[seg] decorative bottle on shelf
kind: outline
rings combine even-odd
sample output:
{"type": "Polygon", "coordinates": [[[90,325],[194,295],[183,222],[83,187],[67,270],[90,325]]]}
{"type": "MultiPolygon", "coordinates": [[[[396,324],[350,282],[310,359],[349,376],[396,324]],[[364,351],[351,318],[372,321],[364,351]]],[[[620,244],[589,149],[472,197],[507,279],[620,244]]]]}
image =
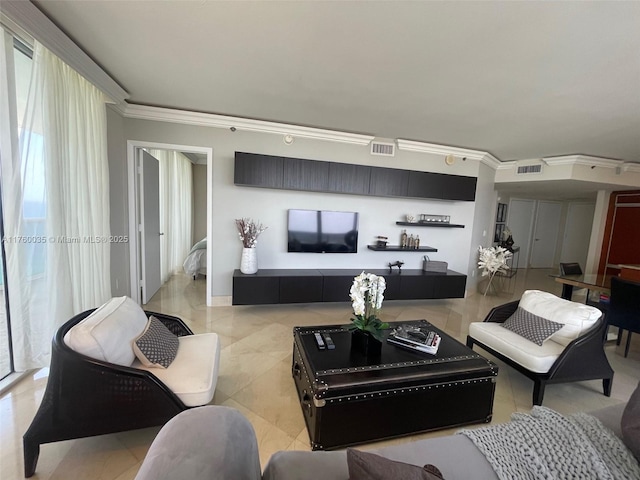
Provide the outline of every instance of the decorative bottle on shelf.
{"type": "Polygon", "coordinates": [[[408,239],[408,248],[413,249],[414,247],[414,239],[413,234],[411,234],[408,239]]]}
{"type": "Polygon", "coordinates": [[[419,249],[420,245],[420,240],[419,235],[416,235],[416,237],[414,243],[414,247],[416,250],[419,249]]]}
{"type": "Polygon", "coordinates": [[[406,248],[407,246],[407,236],[406,229],[403,229],[402,231],[400,245],[401,248],[406,248]]]}

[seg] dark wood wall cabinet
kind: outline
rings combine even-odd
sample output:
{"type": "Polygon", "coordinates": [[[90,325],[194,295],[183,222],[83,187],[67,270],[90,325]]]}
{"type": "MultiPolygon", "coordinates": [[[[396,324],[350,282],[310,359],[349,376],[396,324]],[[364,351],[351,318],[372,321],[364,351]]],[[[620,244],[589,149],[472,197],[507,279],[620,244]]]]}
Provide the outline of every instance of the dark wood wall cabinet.
{"type": "MultiPolygon", "coordinates": [[[[239,270],[235,270],[233,276],[233,305],[332,302],[350,302],[349,291],[355,277],[361,273],[363,269],[264,269],[250,275],[242,274],[239,270]]],[[[449,270],[445,273],[424,272],[420,270],[406,270],[390,273],[388,269],[366,271],[384,276],[386,281],[385,300],[401,300],[459,298],[464,298],[467,277],[463,274],[449,270]]]]}
{"type": "Polygon", "coordinates": [[[358,165],[239,152],[235,152],[234,185],[268,188],[391,197],[416,198],[426,198],[465,201],[474,201],[477,179],[472,177],[399,169],[358,165]]]}
{"type": "Polygon", "coordinates": [[[284,159],[281,157],[268,156],[246,153],[241,154],[239,162],[237,151],[234,170],[234,183],[237,185],[248,185],[258,187],[275,188],[280,189],[284,188],[284,159]]]}

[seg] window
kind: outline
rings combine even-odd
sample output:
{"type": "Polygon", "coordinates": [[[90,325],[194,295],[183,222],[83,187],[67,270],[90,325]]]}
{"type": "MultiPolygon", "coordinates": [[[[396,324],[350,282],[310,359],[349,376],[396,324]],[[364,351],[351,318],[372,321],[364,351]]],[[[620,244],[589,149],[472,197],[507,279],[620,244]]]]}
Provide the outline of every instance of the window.
{"type": "MultiPolygon", "coordinates": [[[[23,43],[9,35],[5,35],[5,40],[13,39],[13,58],[12,67],[6,69],[7,75],[12,75],[15,82],[15,91],[8,91],[2,93],[16,102],[16,117],[10,122],[4,122],[3,128],[11,128],[11,125],[17,126],[17,135],[21,134],[23,127],[26,104],[32,68],[32,53],[30,48],[23,43]]],[[[0,212],[0,233],[2,237],[2,250],[0,254],[0,379],[5,378],[14,371],[11,325],[8,298],[8,293],[11,287],[7,281],[5,241],[13,241],[5,237],[3,208],[0,212]]],[[[21,174],[25,188],[29,193],[30,207],[25,212],[26,221],[30,222],[28,230],[35,235],[43,230],[44,220],[44,178],[42,164],[42,140],[40,146],[29,153],[33,160],[29,163],[31,170],[23,169],[21,174]]],[[[29,257],[33,259],[30,266],[29,276],[42,274],[44,267],[44,248],[40,245],[32,244],[29,257]]],[[[3,85],[13,85],[14,81],[8,82],[3,80],[3,85]]],[[[10,208],[10,202],[6,201],[2,204],[10,208]]],[[[12,132],[7,132],[8,135],[16,135],[12,132]]],[[[4,191],[0,183],[0,192],[4,191]]]]}

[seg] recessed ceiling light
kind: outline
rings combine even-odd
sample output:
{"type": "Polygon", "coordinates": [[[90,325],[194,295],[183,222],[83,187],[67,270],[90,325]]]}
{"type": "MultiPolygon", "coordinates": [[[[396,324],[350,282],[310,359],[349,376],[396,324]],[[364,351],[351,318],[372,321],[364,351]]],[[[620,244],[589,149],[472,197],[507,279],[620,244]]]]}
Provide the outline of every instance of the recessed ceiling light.
{"type": "Polygon", "coordinates": [[[455,156],[451,154],[450,154],[445,157],[445,163],[448,165],[453,165],[455,161],[455,156]]]}

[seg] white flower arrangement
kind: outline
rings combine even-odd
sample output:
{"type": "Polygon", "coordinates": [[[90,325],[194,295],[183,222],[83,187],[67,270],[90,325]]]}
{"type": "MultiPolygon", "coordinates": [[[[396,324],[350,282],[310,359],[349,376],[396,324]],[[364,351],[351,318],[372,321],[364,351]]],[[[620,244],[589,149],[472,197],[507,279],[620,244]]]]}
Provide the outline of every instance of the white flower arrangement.
{"type": "Polygon", "coordinates": [[[259,223],[255,223],[251,218],[242,218],[235,221],[239,237],[243,243],[243,247],[248,248],[254,248],[257,244],[257,239],[260,234],[268,228],[259,223]]]}
{"type": "Polygon", "coordinates": [[[352,318],[352,323],[349,328],[352,330],[359,330],[370,333],[375,339],[382,340],[382,330],[389,328],[389,324],[379,320],[378,314],[382,306],[386,284],[384,277],[369,273],[363,271],[360,275],[356,276],[351,287],[350,292],[355,318],[352,318]]]}
{"type": "Polygon", "coordinates": [[[512,256],[512,252],[501,246],[489,247],[484,247],[480,246],[478,250],[479,254],[478,266],[482,269],[482,276],[490,276],[490,278],[484,293],[485,296],[495,275],[499,272],[506,272],[509,268],[507,261],[512,256]]]}

